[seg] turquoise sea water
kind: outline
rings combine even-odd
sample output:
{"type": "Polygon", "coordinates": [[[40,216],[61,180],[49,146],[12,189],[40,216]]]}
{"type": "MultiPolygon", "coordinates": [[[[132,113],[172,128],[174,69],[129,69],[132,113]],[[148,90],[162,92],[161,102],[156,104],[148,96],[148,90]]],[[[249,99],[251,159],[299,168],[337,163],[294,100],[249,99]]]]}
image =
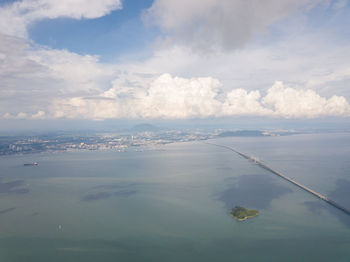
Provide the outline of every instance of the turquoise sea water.
{"type": "MultiPolygon", "coordinates": [[[[322,201],[228,150],[199,142],[167,144],[156,151],[137,152],[131,149],[124,153],[109,151],[74,152],[0,157],[0,261],[219,261],[350,261],[350,217],[322,201]],[[242,205],[248,208],[259,209],[260,213],[258,217],[242,222],[235,221],[229,214],[231,207],[242,205]],[[40,166],[33,167],[23,166],[23,163],[38,161],[40,166]]],[[[278,137],[232,138],[217,139],[213,142],[231,147],[258,158],[271,167],[350,208],[350,134],[315,134],[278,137]]]]}

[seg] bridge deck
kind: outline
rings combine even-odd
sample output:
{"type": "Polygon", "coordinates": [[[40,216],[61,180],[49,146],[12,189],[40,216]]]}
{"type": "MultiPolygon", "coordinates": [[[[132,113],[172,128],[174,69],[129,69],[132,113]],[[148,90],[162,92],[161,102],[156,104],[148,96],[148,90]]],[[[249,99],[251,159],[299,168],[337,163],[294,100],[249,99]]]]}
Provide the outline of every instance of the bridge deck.
{"type": "Polygon", "coordinates": [[[321,199],[331,205],[346,213],[350,215],[350,210],[340,205],[334,201],[319,193],[309,188],[281,173],[269,167],[260,161],[255,158],[238,151],[230,147],[222,145],[211,143],[206,142],[206,144],[209,144],[227,149],[234,152],[243,157],[253,162],[262,168],[280,177],[297,186],[307,192],[321,199]]]}

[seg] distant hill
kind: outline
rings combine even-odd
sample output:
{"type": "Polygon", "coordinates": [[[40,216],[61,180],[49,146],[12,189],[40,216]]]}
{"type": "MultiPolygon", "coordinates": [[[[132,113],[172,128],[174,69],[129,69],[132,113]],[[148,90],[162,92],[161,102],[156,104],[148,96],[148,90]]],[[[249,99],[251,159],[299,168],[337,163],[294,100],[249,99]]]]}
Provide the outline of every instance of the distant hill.
{"type": "Polygon", "coordinates": [[[221,137],[232,137],[236,136],[247,137],[256,137],[265,136],[264,131],[256,130],[240,130],[236,131],[227,131],[219,134],[218,136],[221,137]]]}
{"type": "Polygon", "coordinates": [[[144,123],[143,124],[139,124],[134,126],[133,129],[134,130],[138,132],[144,132],[151,131],[153,132],[158,131],[161,129],[158,127],[150,124],[144,123]]]}

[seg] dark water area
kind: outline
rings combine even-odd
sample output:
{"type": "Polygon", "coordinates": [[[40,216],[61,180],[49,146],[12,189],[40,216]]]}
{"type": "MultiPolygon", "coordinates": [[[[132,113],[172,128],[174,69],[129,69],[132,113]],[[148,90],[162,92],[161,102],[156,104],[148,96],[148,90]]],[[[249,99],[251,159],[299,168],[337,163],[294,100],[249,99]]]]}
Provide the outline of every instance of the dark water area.
{"type": "MultiPolygon", "coordinates": [[[[169,144],[162,147],[162,151],[137,152],[131,148],[125,153],[110,151],[86,151],[20,156],[8,156],[0,158],[0,261],[32,262],[43,261],[195,261],[340,261],[350,261],[350,216],[277,176],[228,150],[199,142],[169,144]],[[260,210],[258,216],[243,222],[235,221],[228,212],[237,205],[260,210]],[[38,166],[34,168],[23,167],[23,163],[38,162],[38,166]]],[[[232,147],[249,155],[255,156],[269,166],[326,196],[350,209],[350,134],[318,134],[277,137],[238,137],[217,139],[213,142],[232,147]]]]}
{"type": "Polygon", "coordinates": [[[0,210],[0,215],[3,214],[10,212],[16,209],[16,207],[13,207],[11,208],[0,210]]]}
{"type": "Polygon", "coordinates": [[[92,201],[110,198],[111,197],[128,197],[137,193],[138,191],[134,189],[141,184],[135,183],[126,183],[121,182],[121,183],[110,184],[94,186],[88,191],[99,191],[95,193],[90,193],[86,195],[81,199],[84,201],[92,201]]]}
{"type": "Polygon", "coordinates": [[[230,210],[236,206],[243,206],[245,207],[262,209],[268,207],[273,199],[279,198],[284,195],[293,192],[290,188],[279,185],[275,183],[275,179],[268,175],[264,174],[255,174],[251,175],[245,175],[232,178],[226,179],[227,183],[230,187],[222,192],[218,193],[217,197],[219,200],[224,202],[226,207],[230,210]]]}
{"type": "Polygon", "coordinates": [[[24,185],[24,181],[22,180],[18,180],[7,182],[2,182],[0,179],[0,194],[24,194],[29,193],[29,189],[25,188],[17,188],[19,187],[23,187],[24,185]]]}
{"type": "Polygon", "coordinates": [[[92,188],[93,189],[125,189],[133,187],[140,185],[140,183],[133,183],[122,182],[118,183],[110,184],[99,185],[92,188]]]}
{"type": "Polygon", "coordinates": [[[131,196],[137,193],[137,191],[135,190],[126,190],[122,191],[118,191],[113,193],[114,196],[118,196],[127,197],[131,196]]]}
{"type": "MultiPolygon", "coordinates": [[[[323,201],[319,200],[320,201],[306,201],[305,204],[312,213],[319,214],[326,210],[338,218],[340,222],[349,227],[350,227],[350,215],[328,204],[323,201]]],[[[330,192],[328,197],[333,200],[338,202],[347,207],[350,207],[350,181],[344,179],[340,179],[336,181],[336,189],[330,192]]]]}
{"type": "Polygon", "coordinates": [[[123,191],[118,191],[110,193],[108,192],[100,192],[98,193],[85,195],[82,199],[84,201],[91,201],[104,199],[109,198],[113,196],[120,197],[127,197],[133,195],[137,193],[137,191],[133,190],[125,190],[123,191]]]}
{"type": "Polygon", "coordinates": [[[13,247],[17,246],[22,252],[21,256],[9,255],[8,259],[15,259],[19,257],[25,261],[29,257],[36,261],[46,261],[49,256],[51,261],[84,261],[88,262],[99,261],[115,261],[116,258],[121,261],[164,261],[164,257],[168,261],[174,262],[179,261],[213,261],[218,260],[223,261],[234,256],[234,261],[286,261],[290,262],[299,261],[326,261],[325,257],[328,258],[332,257],[336,259],[330,261],[348,261],[346,251],[344,251],[345,243],[349,243],[350,238],[332,238],[326,239],[310,237],[302,239],[295,238],[287,239],[281,239],[257,240],[249,241],[245,240],[223,239],[206,245],[206,249],[202,249],[198,243],[179,238],[160,238],[157,243],[153,242],[148,242],[143,239],[136,241],[131,241],[130,239],[114,240],[110,240],[96,239],[92,240],[48,239],[0,239],[1,242],[6,244],[2,247],[10,253],[14,252],[13,247]],[[46,250],[39,250],[39,246],[46,250]]]}
{"type": "Polygon", "coordinates": [[[83,197],[82,200],[85,201],[91,201],[103,199],[111,197],[111,194],[107,192],[98,192],[100,193],[90,194],[89,194],[83,197]]]}
{"type": "Polygon", "coordinates": [[[338,179],[336,182],[336,188],[332,191],[329,193],[329,197],[334,200],[337,201],[341,202],[344,205],[350,207],[350,180],[342,179],[338,179]]]}

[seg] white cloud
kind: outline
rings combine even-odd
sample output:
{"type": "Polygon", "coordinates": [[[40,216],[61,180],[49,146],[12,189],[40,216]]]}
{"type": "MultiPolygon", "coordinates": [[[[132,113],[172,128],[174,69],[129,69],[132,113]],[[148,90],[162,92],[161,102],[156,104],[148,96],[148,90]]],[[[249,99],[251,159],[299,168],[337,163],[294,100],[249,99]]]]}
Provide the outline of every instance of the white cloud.
{"type": "Polygon", "coordinates": [[[108,76],[113,75],[114,71],[113,66],[110,66],[99,63],[99,59],[98,56],[84,55],[80,55],[64,50],[40,49],[31,51],[27,55],[27,59],[30,60],[47,69],[47,75],[59,81],[65,81],[60,90],[62,92],[69,92],[83,90],[86,92],[96,90],[100,90],[101,86],[99,81],[108,76]]]}
{"type": "Polygon", "coordinates": [[[147,111],[141,108],[140,112],[142,117],[159,118],[181,118],[204,117],[212,116],[216,114],[221,104],[216,99],[219,90],[220,82],[217,80],[209,77],[205,78],[196,78],[186,79],[172,76],[168,74],[164,74],[156,79],[148,90],[142,107],[146,107],[147,111]]]}
{"type": "Polygon", "coordinates": [[[33,114],[29,114],[24,112],[20,112],[16,114],[5,113],[2,118],[5,119],[44,119],[46,114],[44,111],[38,111],[38,112],[33,114]]]}
{"type": "Polygon", "coordinates": [[[116,86],[96,97],[79,97],[55,100],[51,108],[52,114],[56,117],[97,119],[115,118],[178,119],[246,115],[258,115],[287,118],[310,118],[326,116],[350,116],[350,106],[344,97],[338,96],[333,96],[329,99],[322,97],[314,91],[309,89],[298,89],[284,86],[282,82],[277,82],[268,90],[266,95],[261,98],[260,92],[256,90],[249,92],[243,89],[234,89],[225,94],[221,94],[219,81],[213,78],[196,78],[186,79],[164,74],[155,79],[148,87],[124,87],[116,86]]]}
{"type": "Polygon", "coordinates": [[[104,119],[111,118],[155,118],[172,119],[201,118],[244,115],[296,118],[305,118],[325,116],[349,116],[350,90],[347,83],[350,78],[349,61],[350,47],[327,32],[315,33],[311,30],[304,34],[290,35],[279,38],[268,39],[268,45],[254,42],[232,52],[227,51],[243,44],[255,33],[261,31],[276,20],[284,17],[300,7],[318,2],[306,0],[288,1],[267,0],[263,5],[256,0],[238,1],[211,0],[195,1],[169,1],[157,0],[146,15],[165,31],[178,44],[166,49],[155,50],[151,57],[136,63],[134,58],[123,64],[102,64],[95,55],[81,55],[65,50],[56,50],[36,45],[30,41],[16,36],[25,36],[27,25],[46,18],[69,17],[77,19],[98,17],[121,7],[120,1],[113,0],[93,1],[75,1],[24,0],[0,7],[0,114],[5,118],[25,118],[29,119],[66,118],[104,119]],[[221,49],[214,55],[205,55],[190,51],[183,43],[193,43],[193,47],[221,49]],[[282,79],[285,84],[277,82],[271,87],[275,79],[282,79]]]}
{"type": "Polygon", "coordinates": [[[309,89],[297,89],[283,86],[283,83],[278,81],[267,91],[267,95],[262,100],[262,104],[267,107],[272,109],[274,115],[289,118],[310,118],[322,116],[350,116],[350,106],[344,97],[340,96],[333,96],[329,99],[322,97],[314,91],[309,89]]]}
{"type": "Polygon", "coordinates": [[[186,0],[155,0],[153,4],[144,14],[144,20],[149,24],[158,26],[164,32],[169,36],[168,41],[186,45],[191,45],[196,49],[221,49],[228,50],[243,46],[252,36],[254,33],[261,32],[268,26],[280,19],[285,17],[299,8],[306,8],[322,1],[318,0],[246,0],[194,0],[190,1],[186,0]]]}
{"type": "Polygon", "coordinates": [[[19,112],[16,116],[15,118],[22,119],[28,118],[27,117],[28,115],[27,114],[23,112],[19,112]]]}
{"type": "Polygon", "coordinates": [[[218,52],[213,55],[204,55],[192,52],[184,47],[177,46],[167,49],[157,50],[153,56],[141,63],[133,65],[132,70],[141,70],[145,68],[156,73],[168,72],[173,75],[189,78],[193,76],[210,76],[218,79],[222,82],[224,91],[228,92],[234,88],[242,88],[248,90],[258,90],[263,93],[277,78],[291,86],[301,86],[315,90],[323,96],[329,97],[336,93],[350,99],[350,91],[348,82],[350,78],[349,64],[350,46],[342,42],[332,33],[327,31],[317,32],[308,31],[307,34],[287,36],[264,45],[258,43],[250,44],[244,48],[230,52],[218,52]]]}
{"type": "Polygon", "coordinates": [[[322,85],[341,81],[348,80],[350,79],[350,67],[343,67],[336,71],[327,72],[323,72],[319,75],[307,81],[306,85],[309,87],[321,86],[322,85]]]}
{"type": "Polygon", "coordinates": [[[173,77],[168,74],[163,74],[151,82],[150,86],[141,88],[136,86],[130,87],[118,86],[116,81],[114,87],[97,97],[90,98],[82,97],[78,97],[66,100],[64,99],[55,100],[51,109],[55,117],[82,118],[100,119],[111,118],[153,118],[178,119],[215,116],[220,108],[220,102],[215,99],[219,92],[218,88],[220,84],[218,80],[209,77],[205,78],[196,78],[188,79],[173,77]]]}
{"type": "Polygon", "coordinates": [[[309,51],[305,40],[288,45],[284,42],[262,48],[250,47],[243,50],[229,53],[219,53],[215,56],[204,57],[179,47],[156,52],[154,56],[144,62],[109,65],[100,63],[98,56],[80,55],[64,50],[54,50],[37,46],[23,39],[0,34],[0,114],[5,118],[16,118],[20,112],[25,113],[27,119],[40,118],[58,118],[62,117],[95,119],[118,118],[160,118],[169,119],[198,118],[245,115],[271,116],[292,118],[305,117],[315,117],[327,115],[338,116],[348,116],[349,112],[346,94],[350,97],[347,85],[342,88],[333,89],[334,84],[349,79],[348,60],[346,54],[350,52],[350,47],[330,49],[313,46],[314,53],[309,51]],[[288,83],[279,88],[268,89],[277,77],[288,83]],[[286,55],[287,51],[293,52],[293,56],[286,55]],[[192,77],[193,75],[206,76],[212,77],[192,77]],[[304,52],[298,53],[302,45],[304,52]],[[170,72],[158,77],[163,72],[170,72]],[[181,77],[171,77],[176,74],[181,77]],[[38,114],[41,110],[44,114],[38,114]]]}
{"type": "Polygon", "coordinates": [[[44,111],[51,103],[52,99],[63,97],[74,97],[78,95],[90,95],[99,94],[110,87],[110,81],[116,78],[117,72],[114,65],[107,65],[99,63],[98,57],[87,55],[80,55],[64,50],[55,50],[39,47],[29,43],[23,39],[13,37],[0,34],[0,102],[0,115],[9,112],[14,115],[21,111],[28,112],[29,115],[38,111],[44,111]]]}
{"type": "Polygon", "coordinates": [[[9,35],[21,37],[27,37],[27,26],[35,22],[45,19],[54,19],[59,17],[63,17],[77,19],[88,18],[97,18],[105,15],[114,10],[122,8],[121,0],[42,0],[24,0],[0,6],[0,32],[9,35]]]}
{"type": "Polygon", "coordinates": [[[41,110],[31,116],[31,118],[36,119],[41,119],[45,117],[46,113],[43,111],[41,110]]]}
{"type": "Polygon", "coordinates": [[[259,91],[257,90],[249,92],[243,89],[239,88],[240,89],[235,89],[229,92],[226,97],[225,101],[222,106],[222,114],[227,116],[240,115],[268,115],[272,113],[272,111],[263,107],[260,103],[260,98],[261,96],[259,91]]]}

